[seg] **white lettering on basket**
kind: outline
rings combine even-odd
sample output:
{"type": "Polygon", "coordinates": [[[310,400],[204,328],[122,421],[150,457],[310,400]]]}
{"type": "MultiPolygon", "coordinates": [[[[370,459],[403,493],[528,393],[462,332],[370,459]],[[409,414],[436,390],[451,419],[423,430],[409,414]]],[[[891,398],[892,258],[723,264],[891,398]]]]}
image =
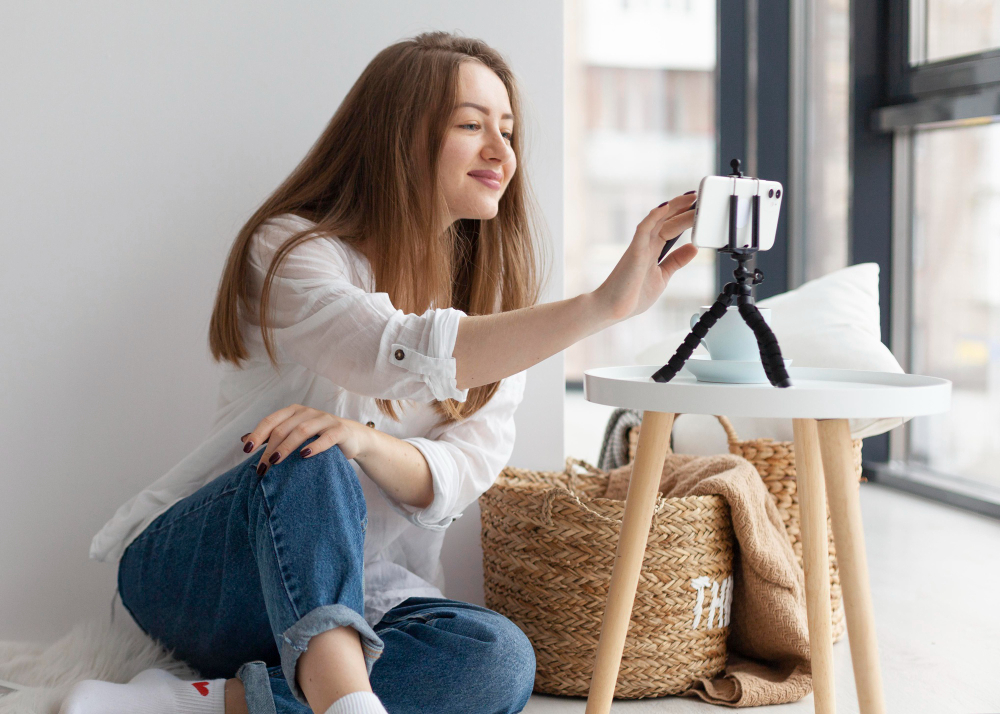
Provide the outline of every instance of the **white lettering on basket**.
{"type": "Polygon", "coordinates": [[[701,623],[706,591],[710,586],[712,599],[710,603],[706,629],[728,626],[730,622],[733,584],[732,576],[728,576],[720,583],[705,576],[701,576],[691,580],[691,587],[696,590],[696,602],[694,608],[694,618],[691,629],[697,629],[701,623]]]}

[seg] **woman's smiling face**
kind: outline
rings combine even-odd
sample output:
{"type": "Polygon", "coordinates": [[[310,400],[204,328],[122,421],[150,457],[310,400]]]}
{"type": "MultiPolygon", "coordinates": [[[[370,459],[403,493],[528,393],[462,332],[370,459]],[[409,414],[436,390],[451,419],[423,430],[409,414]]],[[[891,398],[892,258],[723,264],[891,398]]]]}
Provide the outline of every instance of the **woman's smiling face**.
{"type": "Polygon", "coordinates": [[[443,194],[450,216],[449,224],[460,219],[491,219],[497,215],[499,201],[516,169],[516,159],[511,144],[514,123],[506,86],[494,72],[478,61],[463,61],[459,68],[458,100],[445,135],[439,162],[439,187],[443,194]]]}

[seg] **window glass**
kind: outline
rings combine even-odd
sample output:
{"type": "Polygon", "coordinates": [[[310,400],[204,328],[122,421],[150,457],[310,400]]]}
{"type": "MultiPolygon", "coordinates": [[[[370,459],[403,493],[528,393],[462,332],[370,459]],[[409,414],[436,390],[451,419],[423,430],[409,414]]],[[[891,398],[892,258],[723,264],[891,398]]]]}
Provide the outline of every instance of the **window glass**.
{"type": "Polygon", "coordinates": [[[806,54],[804,176],[805,180],[803,234],[804,281],[813,279],[848,265],[848,232],[847,227],[848,181],[849,43],[849,23],[848,0],[818,0],[808,5],[805,50],[806,54]]]}
{"type": "Polygon", "coordinates": [[[912,0],[911,5],[911,24],[916,25],[910,35],[919,43],[923,34],[924,52],[911,51],[911,60],[915,63],[919,61],[931,62],[1000,48],[1000,0],[912,0]]]}
{"type": "Polygon", "coordinates": [[[995,164],[1000,152],[1000,123],[977,126],[919,131],[915,134],[914,155],[912,321],[911,372],[944,377],[954,382],[951,412],[915,420],[910,424],[910,459],[942,473],[1000,486],[1000,347],[1000,177],[995,164]]]}
{"type": "MultiPolygon", "coordinates": [[[[565,241],[567,297],[594,290],[607,277],[632,239],[637,223],[654,207],[672,197],[697,188],[702,177],[714,173],[716,148],[715,131],[715,96],[716,28],[715,3],[686,0],[647,0],[643,2],[612,2],[608,0],[566,0],[566,228],[565,241]]],[[[673,331],[686,328],[689,315],[715,299],[715,251],[702,251],[694,261],[676,274],[658,302],[645,313],[578,342],[566,350],[566,379],[571,382],[582,381],[584,371],[595,367],[634,364],[636,354],[673,331]]]]}

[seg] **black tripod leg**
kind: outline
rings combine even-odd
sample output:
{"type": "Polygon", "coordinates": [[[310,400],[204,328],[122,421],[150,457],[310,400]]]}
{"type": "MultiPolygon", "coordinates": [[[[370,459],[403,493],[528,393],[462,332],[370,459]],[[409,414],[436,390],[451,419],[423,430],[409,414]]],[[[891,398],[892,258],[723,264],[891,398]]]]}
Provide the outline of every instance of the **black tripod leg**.
{"type": "Polygon", "coordinates": [[[712,306],[695,324],[690,332],[667,363],[651,376],[653,380],[659,382],[669,382],[679,371],[711,327],[726,313],[731,297],[724,292],[712,306]]]}
{"type": "Polygon", "coordinates": [[[775,336],[755,305],[750,303],[745,303],[738,306],[739,311],[745,322],[753,331],[757,339],[761,359],[766,375],[773,386],[780,387],[792,387],[790,379],[784,365],[779,345],[775,336]]]}

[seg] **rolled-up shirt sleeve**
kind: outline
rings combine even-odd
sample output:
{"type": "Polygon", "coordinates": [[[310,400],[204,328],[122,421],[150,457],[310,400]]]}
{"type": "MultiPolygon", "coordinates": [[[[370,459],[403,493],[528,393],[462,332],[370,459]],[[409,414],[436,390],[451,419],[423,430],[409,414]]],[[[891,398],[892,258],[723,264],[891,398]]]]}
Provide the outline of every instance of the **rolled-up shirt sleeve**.
{"type": "Polygon", "coordinates": [[[503,380],[490,402],[465,420],[437,427],[426,437],[403,438],[420,451],[429,465],[435,496],[430,505],[422,509],[397,501],[383,491],[391,507],[416,526],[431,530],[444,530],[487,490],[491,487],[511,456],[515,439],[514,413],[523,398],[527,373],[520,372],[503,380]]]}
{"type": "MultiPolygon", "coordinates": [[[[454,349],[460,319],[467,313],[453,308],[430,308],[422,314],[407,314],[393,306],[387,293],[367,291],[356,284],[367,271],[358,267],[361,256],[338,240],[322,237],[302,243],[287,254],[271,285],[269,324],[281,360],[300,364],[347,390],[372,398],[429,402],[448,399],[465,402],[469,389],[457,389],[454,349]]],[[[267,223],[254,234],[249,257],[256,293],[259,297],[265,274],[279,246],[304,225],[293,220],[279,220],[267,223]]],[[[244,332],[251,345],[262,346],[258,326],[251,322],[252,328],[244,332]]]]}

